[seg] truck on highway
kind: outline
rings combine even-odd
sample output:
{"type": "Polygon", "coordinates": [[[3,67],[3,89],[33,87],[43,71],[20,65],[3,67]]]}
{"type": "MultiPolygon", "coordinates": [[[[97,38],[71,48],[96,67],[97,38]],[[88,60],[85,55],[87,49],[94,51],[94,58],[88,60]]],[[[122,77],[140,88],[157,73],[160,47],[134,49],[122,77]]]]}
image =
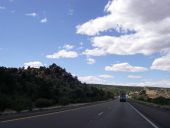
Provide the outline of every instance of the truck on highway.
{"type": "Polygon", "coordinates": [[[127,96],[126,92],[120,92],[119,98],[120,100],[120,102],[126,102],[127,100],[127,96]]]}

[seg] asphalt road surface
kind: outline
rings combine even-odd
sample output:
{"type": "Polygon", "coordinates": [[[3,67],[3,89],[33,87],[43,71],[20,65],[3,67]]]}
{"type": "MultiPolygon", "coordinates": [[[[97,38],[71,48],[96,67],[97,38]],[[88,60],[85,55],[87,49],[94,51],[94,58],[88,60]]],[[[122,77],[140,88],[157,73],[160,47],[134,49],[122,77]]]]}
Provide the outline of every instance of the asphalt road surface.
{"type": "Polygon", "coordinates": [[[31,117],[21,118],[0,122],[0,128],[162,128],[153,121],[152,122],[149,118],[145,116],[129,103],[127,102],[120,102],[117,100],[116,100],[108,102],[94,105],[90,106],[87,106],[79,108],[57,112],[41,115],[33,116],[31,117]]]}

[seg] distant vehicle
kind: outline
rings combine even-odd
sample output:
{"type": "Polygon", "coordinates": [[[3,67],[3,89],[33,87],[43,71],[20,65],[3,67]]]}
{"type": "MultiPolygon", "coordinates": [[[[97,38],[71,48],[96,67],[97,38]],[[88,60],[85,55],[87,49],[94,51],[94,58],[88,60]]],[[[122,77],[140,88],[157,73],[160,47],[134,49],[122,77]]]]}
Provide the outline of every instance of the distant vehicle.
{"type": "Polygon", "coordinates": [[[120,97],[119,95],[120,99],[120,102],[126,102],[127,100],[127,96],[125,92],[120,92],[120,97]]]}

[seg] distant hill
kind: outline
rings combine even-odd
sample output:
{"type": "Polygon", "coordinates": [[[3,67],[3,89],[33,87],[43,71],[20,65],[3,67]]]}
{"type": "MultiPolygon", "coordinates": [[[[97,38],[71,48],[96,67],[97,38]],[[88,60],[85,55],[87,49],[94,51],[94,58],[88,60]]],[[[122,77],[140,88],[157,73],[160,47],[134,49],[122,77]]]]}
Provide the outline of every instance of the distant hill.
{"type": "Polygon", "coordinates": [[[118,95],[120,91],[124,91],[128,93],[128,92],[135,91],[139,91],[143,89],[143,87],[131,86],[116,85],[109,85],[95,84],[89,84],[90,86],[97,87],[97,88],[112,92],[113,93],[116,95],[118,95]]]}
{"type": "MultiPolygon", "coordinates": [[[[130,86],[116,85],[109,85],[95,84],[89,84],[89,86],[97,87],[97,88],[112,92],[113,93],[116,95],[118,95],[120,91],[126,91],[128,93],[137,91],[138,92],[142,91],[145,87],[146,88],[146,87],[136,86],[130,86]]],[[[170,88],[166,88],[156,87],[147,87],[148,88],[146,89],[156,90],[168,90],[170,93],[170,88]]]]}
{"type": "Polygon", "coordinates": [[[0,67],[0,111],[4,111],[6,109],[10,109],[14,110],[19,111],[26,109],[30,109],[30,110],[35,107],[44,107],[52,105],[58,105],[56,104],[65,105],[71,103],[89,102],[93,101],[104,100],[111,98],[113,98],[113,94],[110,92],[91,86],[85,85],[87,84],[83,84],[77,79],[78,78],[73,76],[64,69],[60,67],[55,64],[53,64],[48,67],[32,68],[28,67],[27,69],[21,68],[12,68],[0,67]]]}

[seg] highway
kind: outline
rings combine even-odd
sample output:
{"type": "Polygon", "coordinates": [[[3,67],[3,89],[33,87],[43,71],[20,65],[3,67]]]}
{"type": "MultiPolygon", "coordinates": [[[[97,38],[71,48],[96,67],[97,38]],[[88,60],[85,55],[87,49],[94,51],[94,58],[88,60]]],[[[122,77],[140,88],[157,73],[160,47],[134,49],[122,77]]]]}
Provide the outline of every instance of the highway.
{"type": "MultiPolygon", "coordinates": [[[[166,124],[165,123],[164,127],[160,126],[158,122],[156,123],[149,117],[150,118],[147,117],[139,111],[136,107],[137,106],[127,102],[119,102],[118,100],[114,100],[114,101],[107,102],[99,104],[88,106],[86,106],[79,108],[57,112],[47,114],[43,114],[39,115],[16,119],[4,121],[0,122],[0,128],[166,128],[170,127],[170,125],[166,124]]],[[[166,114],[170,116],[166,111],[166,114]]]]}

